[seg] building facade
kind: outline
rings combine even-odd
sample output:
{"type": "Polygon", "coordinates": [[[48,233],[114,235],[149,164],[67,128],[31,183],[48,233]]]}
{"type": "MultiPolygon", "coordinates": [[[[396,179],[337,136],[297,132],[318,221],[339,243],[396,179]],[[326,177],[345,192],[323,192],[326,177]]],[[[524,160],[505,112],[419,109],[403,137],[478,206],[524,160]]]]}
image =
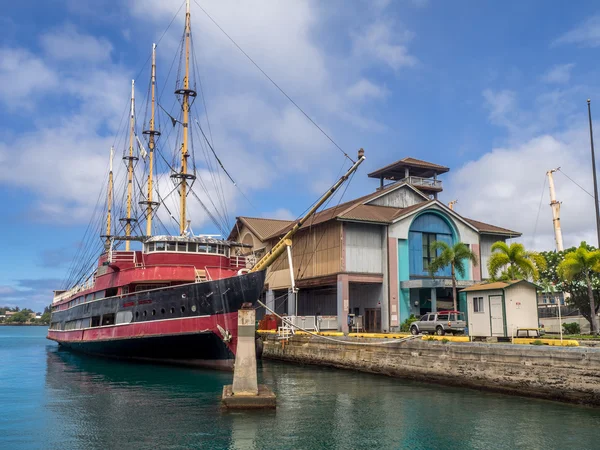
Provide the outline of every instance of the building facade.
{"type": "MultiPolygon", "coordinates": [[[[431,277],[427,266],[435,256],[431,250],[431,242],[442,241],[451,244],[463,241],[478,255],[478,264],[470,264],[466,274],[458,280],[458,287],[466,287],[487,278],[487,262],[494,242],[520,236],[520,233],[463,217],[437,199],[443,183],[437,177],[450,169],[413,158],[405,158],[368,175],[379,180],[379,187],[370,194],[319,212],[301,228],[293,240],[292,251],[293,277],[299,292],[290,292],[292,278],[287,255],[283,255],[269,270],[266,281],[266,300],[278,313],[306,316],[336,316],[338,330],[348,331],[348,315],[362,316],[363,328],[368,331],[394,331],[412,314],[418,316],[427,312],[452,308],[452,285],[449,266],[431,277]]],[[[260,257],[293,225],[292,221],[239,217],[229,238],[253,246],[242,250],[260,257]]]]}

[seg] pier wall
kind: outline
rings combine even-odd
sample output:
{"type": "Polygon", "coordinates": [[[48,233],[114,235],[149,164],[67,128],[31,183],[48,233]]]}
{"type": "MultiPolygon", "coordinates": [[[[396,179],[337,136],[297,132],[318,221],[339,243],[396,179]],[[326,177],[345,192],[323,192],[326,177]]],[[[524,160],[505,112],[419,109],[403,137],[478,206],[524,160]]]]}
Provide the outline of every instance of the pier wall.
{"type": "MultiPolygon", "coordinates": [[[[381,346],[353,345],[329,341],[317,337],[296,335],[286,342],[277,340],[275,336],[264,337],[263,358],[336,367],[411,379],[548,399],[600,406],[600,349],[583,347],[556,347],[477,343],[454,343],[450,342],[414,340],[390,343],[381,346]]],[[[344,341],[356,341],[374,343],[374,339],[341,338],[335,338],[344,341]]]]}

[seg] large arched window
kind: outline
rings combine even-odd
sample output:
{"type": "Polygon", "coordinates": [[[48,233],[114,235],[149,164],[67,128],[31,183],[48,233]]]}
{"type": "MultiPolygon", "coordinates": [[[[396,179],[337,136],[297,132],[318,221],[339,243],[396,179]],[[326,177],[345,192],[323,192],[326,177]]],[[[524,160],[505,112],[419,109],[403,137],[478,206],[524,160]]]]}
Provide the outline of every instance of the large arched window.
{"type": "MultiPolygon", "coordinates": [[[[454,233],[452,228],[447,220],[439,215],[434,213],[425,213],[417,217],[412,223],[409,230],[409,263],[410,275],[415,276],[429,276],[428,265],[435,256],[431,249],[431,244],[435,241],[442,241],[452,245],[454,241],[454,233]]],[[[440,276],[451,276],[451,271],[450,267],[446,267],[435,275],[440,276]]]]}

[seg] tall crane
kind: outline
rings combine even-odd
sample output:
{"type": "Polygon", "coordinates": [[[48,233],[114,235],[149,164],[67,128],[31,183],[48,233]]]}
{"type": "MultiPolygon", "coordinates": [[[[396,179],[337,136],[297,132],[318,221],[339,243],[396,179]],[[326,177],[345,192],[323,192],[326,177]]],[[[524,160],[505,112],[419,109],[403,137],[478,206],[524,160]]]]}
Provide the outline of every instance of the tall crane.
{"type": "Polygon", "coordinates": [[[553,222],[555,237],[557,251],[564,251],[563,243],[562,234],[560,223],[560,203],[556,199],[554,184],[553,179],[553,173],[561,169],[559,168],[561,167],[547,171],[546,175],[547,174],[549,182],[550,196],[551,201],[550,205],[552,209],[553,217],[553,222]]]}

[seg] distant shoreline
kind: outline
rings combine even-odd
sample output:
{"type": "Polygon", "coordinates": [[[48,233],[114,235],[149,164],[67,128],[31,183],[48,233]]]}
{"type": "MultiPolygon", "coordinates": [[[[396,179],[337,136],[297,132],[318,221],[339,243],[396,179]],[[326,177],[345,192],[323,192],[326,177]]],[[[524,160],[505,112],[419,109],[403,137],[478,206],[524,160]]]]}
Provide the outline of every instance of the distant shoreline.
{"type": "Polygon", "coordinates": [[[42,326],[47,327],[50,325],[46,324],[29,324],[11,323],[1,323],[0,326],[42,326]]]}

